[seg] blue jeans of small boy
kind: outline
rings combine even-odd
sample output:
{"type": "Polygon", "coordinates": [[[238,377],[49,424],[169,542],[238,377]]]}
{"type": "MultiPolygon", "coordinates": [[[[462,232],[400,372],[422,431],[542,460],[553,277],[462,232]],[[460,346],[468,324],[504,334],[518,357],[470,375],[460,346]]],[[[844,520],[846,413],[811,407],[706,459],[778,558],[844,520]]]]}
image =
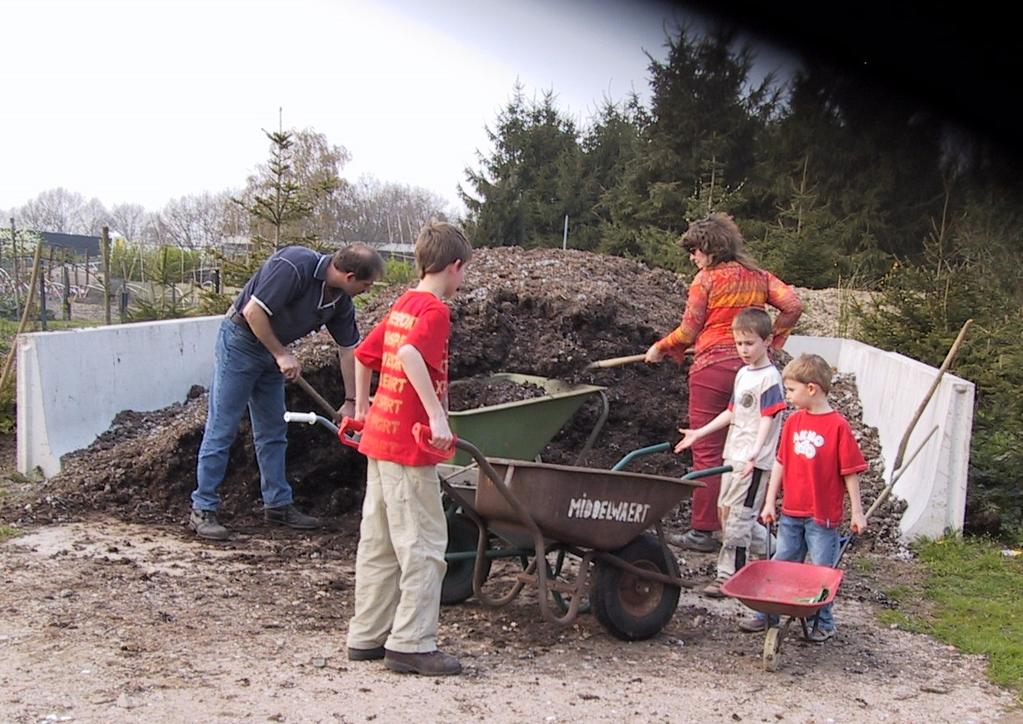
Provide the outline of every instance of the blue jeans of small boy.
{"type": "MultiPolygon", "coordinates": [[[[812,517],[792,517],[782,514],[779,521],[777,537],[778,548],[773,557],[774,560],[804,562],[809,553],[810,562],[816,565],[831,567],[835,565],[839,548],[839,537],[837,529],[825,527],[814,522],[812,517]]],[[[829,630],[835,627],[831,603],[819,610],[819,629],[829,630]]],[[[769,617],[772,623],[777,622],[777,617],[769,617]]]]}
{"type": "Polygon", "coordinates": [[[261,476],[261,491],[265,507],[280,507],[292,504],[292,489],[286,478],[285,465],[287,442],[287,424],[283,418],[285,407],[284,379],[272,355],[251,332],[226,319],[220,325],[215,351],[215,365],[208,397],[209,410],[197,464],[197,486],[191,495],[193,507],[200,510],[216,511],[220,501],[218,489],[225,476],[231,446],[236,436],[241,419],[247,408],[250,415],[258,465],[261,476]]]}

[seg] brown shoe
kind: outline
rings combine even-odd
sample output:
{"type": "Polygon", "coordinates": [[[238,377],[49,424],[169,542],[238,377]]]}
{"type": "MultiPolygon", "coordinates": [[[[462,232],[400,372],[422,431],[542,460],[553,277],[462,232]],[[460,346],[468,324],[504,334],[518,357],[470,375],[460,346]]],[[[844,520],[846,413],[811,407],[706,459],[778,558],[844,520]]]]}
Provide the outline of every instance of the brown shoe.
{"type": "Polygon", "coordinates": [[[407,653],[385,650],[384,662],[387,669],[402,673],[413,673],[428,676],[437,676],[456,675],[461,673],[462,667],[458,660],[454,657],[438,650],[425,653],[407,653]]]}
{"type": "Polygon", "coordinates": [[[348,647],[347,652],[347,658],[351,661],[369,661],[383,659],[385,656],[385,650],[383,646],[367,649],[360,649],[348,647]]]}

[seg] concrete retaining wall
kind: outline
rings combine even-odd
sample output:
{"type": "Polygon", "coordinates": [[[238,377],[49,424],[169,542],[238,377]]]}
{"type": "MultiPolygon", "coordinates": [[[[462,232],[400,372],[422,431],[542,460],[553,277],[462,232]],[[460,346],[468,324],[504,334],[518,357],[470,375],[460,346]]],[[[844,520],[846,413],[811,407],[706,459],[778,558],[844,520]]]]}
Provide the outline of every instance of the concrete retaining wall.
{"type": "Polygon", "coordinates": [[[17,346],[17,467],[24,474],[38,467],[49,477],[60,471],[60,456],[91,444],[99,434],[108,429],[115,415],[122,410],[150,411],[184,400],[191,386],[198,384],[207,387],[211,378],[216,335],[222,316],[128,324],[57,332],[45,332],[22,335],[17,346]]]}
{"type": "MultiPolygon", "coordinates": [[[[974,383],[946,373],[913,432],[906,453],[906,460],[936,425],[938,430],[896,484],[893,493],[907,502],[908,507],[900,522],[905,539],[942,536],[946,531],[961,531],[964,522],[967,478],[974,400],[974,383]]],[[[838,338],[794,336],[787,341],[786,350],[789,354],[817,353],[840,371],[855,374],[863,407],[864,422],[878,428],[885,466],[885,480],[889,480],[899,443],[915,411],[933,382],[938,370],[897,353],[886,352],[856,341],[838,338]]],[[[864,500],[865,508],[873,501],[864,500]]]]}
{"type": "MultiPolygon", "coordinates": [[[[48,476],[60,471],[60,456],[91,444],[121,410],[152,411],[184,399],[192,384],[208,385],[212,370],[214,342],[221,317],[198,318],[24,335],[19,341],[17,390],[18,412],[17,468],[25,474],[37,466],[48,476]]],[[[965,509],[966,480],[974,397],[974,384],[947,374],[911,437],[910,453],[935,425],[940,429],[897,484],[894,492],[909,503],[901,528],[907,538],[939,535],[962,527],[965,509]]],[[[855,341],[836,338],[792,336],[785,347],[790,353],[817,352],[840,371],[856,374],[866,423],[878,428],[886,467],[889,472],[902,434],[936,374],[936,369],[897,354],[885,352],[855,341]]]]}

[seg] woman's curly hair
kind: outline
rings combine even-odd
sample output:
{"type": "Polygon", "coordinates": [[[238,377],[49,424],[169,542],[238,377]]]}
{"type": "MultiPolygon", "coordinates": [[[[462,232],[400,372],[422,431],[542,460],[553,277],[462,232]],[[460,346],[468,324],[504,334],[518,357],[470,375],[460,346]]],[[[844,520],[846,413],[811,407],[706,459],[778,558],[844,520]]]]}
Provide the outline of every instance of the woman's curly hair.
{"type": "Polygon", "coordinates": [[[744,239],[738,227],[731,216],[723,212],[715,212],[702,219],[692,222],[679,240],[684,250],[688,252],[699,249],[710,257],[712,265],[731,261],[735,261],[752,270],[758,270],[759,266],[746,249],[744,239]]]}

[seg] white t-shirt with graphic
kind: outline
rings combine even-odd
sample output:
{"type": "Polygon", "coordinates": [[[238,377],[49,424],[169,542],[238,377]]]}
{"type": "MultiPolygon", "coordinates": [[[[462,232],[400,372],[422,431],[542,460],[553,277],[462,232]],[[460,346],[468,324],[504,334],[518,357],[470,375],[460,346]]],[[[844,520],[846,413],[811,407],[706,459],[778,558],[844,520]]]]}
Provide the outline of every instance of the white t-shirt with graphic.
{"type": "Polygon", "coordinates": [[[733,413],[733,419],[729,429],[723,452],[724,459],[734,461],[747,461],[753,450],[761,418],[765,416],[773,417],[773,422],[769,435],[754,464],[757,469],[768,470],[772,468],[781,426],[779,413],[786,409],[781,375],[773,364],[769,363],[756,369],[746,365],[738,371],[733,388],[733,393],[728,407],[733,413]]]}

